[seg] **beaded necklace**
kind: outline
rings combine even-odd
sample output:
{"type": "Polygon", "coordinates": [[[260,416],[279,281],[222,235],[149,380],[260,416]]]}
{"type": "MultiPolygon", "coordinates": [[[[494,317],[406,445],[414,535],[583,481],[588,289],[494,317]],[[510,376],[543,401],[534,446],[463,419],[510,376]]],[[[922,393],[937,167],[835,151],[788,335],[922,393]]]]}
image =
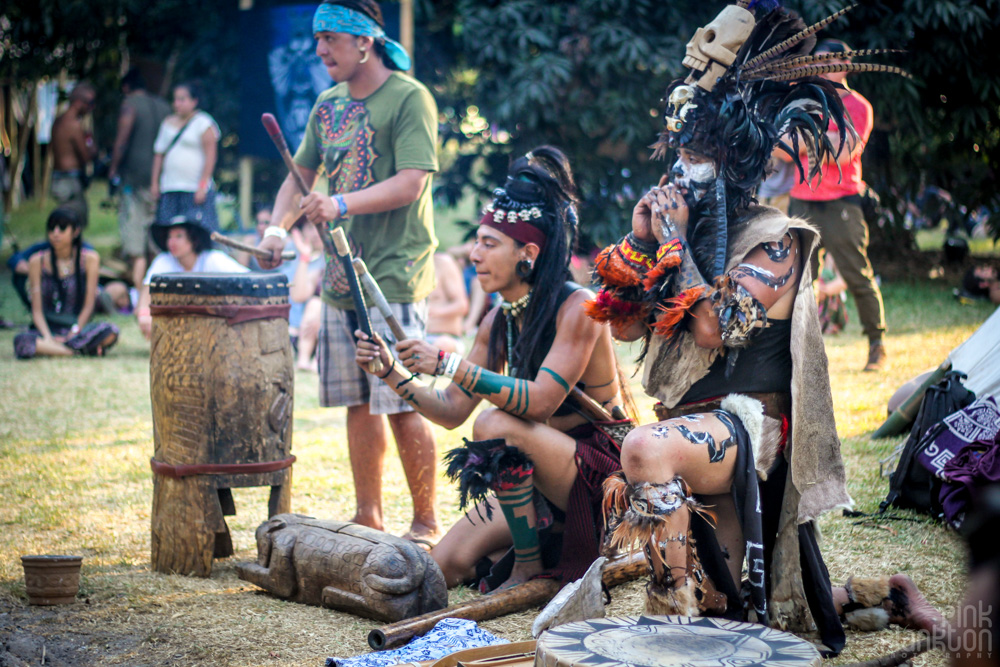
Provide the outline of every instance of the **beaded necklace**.
{"type": "Polygon", "coordinates": [[[517,368],[513,364],[513,354],[515,339],[515,319],[519,317],[525,310],[532,293],[530,289],[529,292],[512,302],[504,301],[501,303],[501,307],[504,312],[506,317],[507,333],[507,352],[509,372],[509,376],[516,377],[517,368]]]}

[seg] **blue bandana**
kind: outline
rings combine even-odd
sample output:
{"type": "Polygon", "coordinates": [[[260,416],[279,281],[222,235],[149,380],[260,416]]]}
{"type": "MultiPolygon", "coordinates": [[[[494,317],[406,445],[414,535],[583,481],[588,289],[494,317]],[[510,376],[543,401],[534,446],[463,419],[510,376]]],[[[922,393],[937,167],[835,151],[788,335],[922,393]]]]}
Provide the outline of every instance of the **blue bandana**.
{"type": "Polygon", "coordinates": [[[359,36],[370,36],[377,39],[383,39],[388,56],[396,66],[405,71],[411,69],[411,62],[410,58],[401,44],[387,37],[385,31],[375,21],[360,13],[342,6],[323,3],[317,9],[313,19],[313,34],[324,32],[336,32],[359,36]]]}

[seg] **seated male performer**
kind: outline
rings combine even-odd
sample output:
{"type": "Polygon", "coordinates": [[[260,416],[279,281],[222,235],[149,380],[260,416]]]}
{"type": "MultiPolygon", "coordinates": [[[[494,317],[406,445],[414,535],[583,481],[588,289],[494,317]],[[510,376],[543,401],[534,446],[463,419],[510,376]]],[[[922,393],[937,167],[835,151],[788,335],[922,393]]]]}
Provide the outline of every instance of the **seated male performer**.
{"type": "Polygon", "coordinates": [[[549,569],[566,582],[581,576],[599,553],[601,483],[620,467],[618,445],[607,432],[618,424],[595,423],[578,410],[567,396],[575,385],[609,411],[622,404],[622,390],[610,330],[588,318],[582,306],[594,294],[567,280],[571,248],[576,239],[575,187],[568,161],[558,149],[542,146],[513,162],[504,188],[497,190],[480,223],[471,257],[484,291],[501,293],[504,302],[490,311],[481,324],[467,358],[443,351],[422,340],[398,342],[399,364],[379,337],[369,341],[358,331],[357,362],[364,368],[378,356],[384,367],[383,380],[428,419],[451,429],[462,425],[482,399],[494,405],[476,417],[472,441],[448,454],[449,474],[459,480],[463,506],[476,501],[475,508],[454,525],[431,552],[451,587],[463,581],[478,581],[481,590],[521,583],[549,569]],[[443,376],[452,382],[443,390],[423,386],[411,373],[443,376]]]}

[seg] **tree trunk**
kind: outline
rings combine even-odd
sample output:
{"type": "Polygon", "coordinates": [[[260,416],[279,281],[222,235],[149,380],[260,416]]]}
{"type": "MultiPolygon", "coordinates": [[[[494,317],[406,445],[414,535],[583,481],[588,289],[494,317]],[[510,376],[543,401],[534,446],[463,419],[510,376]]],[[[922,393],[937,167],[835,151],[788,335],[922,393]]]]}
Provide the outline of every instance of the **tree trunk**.
{"type": "Polygon", "coordinates": [[[30,83],[30,96],[27,111],[22,128],[18,126],[15,118],[12,126],[17,133],[16,140],[12,136],[12,148],[11,163],[12,167],[11,182],[11,209],[15,210],[20,206],[21,192],[21,181],[24,169],[24,157],[27,151],[27,147],[31,134],[31,130],[34,126],[37,113],[37,97],[39,84],[37,80],[30,83]]]}

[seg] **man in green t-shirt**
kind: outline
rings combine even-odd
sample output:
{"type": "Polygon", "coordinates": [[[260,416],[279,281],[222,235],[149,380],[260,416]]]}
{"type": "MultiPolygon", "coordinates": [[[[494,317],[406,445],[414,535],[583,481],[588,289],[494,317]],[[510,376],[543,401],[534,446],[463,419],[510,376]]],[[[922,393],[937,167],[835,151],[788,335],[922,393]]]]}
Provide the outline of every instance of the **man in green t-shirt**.
{"type": "MultiPolygon", "coordinates": [[[[382,530],[381,477],[387,442],[384,414],[394,435],[413,499],[414,517],[408,537],[435,542],[439,531],[434,507],[436,455],[432,432],[425,420],[381,381],[358,368],[354,360],[354,332],[358,326],[346,279],[326,229],[327,221],[337,221],[347,233],[355,255],[363,258],[410,338],[423,338],[427,311],[426,298],[434,286],[433,256],[437,243],[434,233],[430,174],[437,170],[437,107],[425,86],[399,71],[409,69],[410,58],[399,44],[386,37],[380,9],[373,0],[323,0],[313,19],[318,54],[337,85],[320,95],[309,119],[305,137],[294,158],[307,185],[321,175],[328,179],[329,195],[313,192],[297,203],[297,186],[289,176],[277,194],[272,216],[281,223],[266,230],[260,248],[280,252],[287,230],[300,212],[322,229],[328,258],[322,283],[323,320],[318,349],[322,406],[346,406],[349,449],[358,505],[353,521],[382,530]]],[[[373,327],[381,336],[393,339],[379,311],[369,311],[373,327]]],[[[260,263],[266,270],[277,264],[264,260],[260,263]]]]}

